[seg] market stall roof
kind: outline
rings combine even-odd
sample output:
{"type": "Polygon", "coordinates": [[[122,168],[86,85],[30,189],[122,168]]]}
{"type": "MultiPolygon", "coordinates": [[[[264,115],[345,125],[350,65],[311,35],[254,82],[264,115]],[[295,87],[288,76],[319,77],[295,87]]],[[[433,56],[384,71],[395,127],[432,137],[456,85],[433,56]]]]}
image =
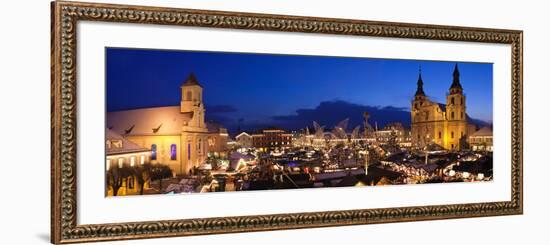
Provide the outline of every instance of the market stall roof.
{"type": "Polygon", "coordinates": [[[230,154],[230,159],[234,159],[239,160],[239,159],[250,160],[255,159],[255,156],[249,154],[245,154],[238,152],[235,151],[230,154]]]}

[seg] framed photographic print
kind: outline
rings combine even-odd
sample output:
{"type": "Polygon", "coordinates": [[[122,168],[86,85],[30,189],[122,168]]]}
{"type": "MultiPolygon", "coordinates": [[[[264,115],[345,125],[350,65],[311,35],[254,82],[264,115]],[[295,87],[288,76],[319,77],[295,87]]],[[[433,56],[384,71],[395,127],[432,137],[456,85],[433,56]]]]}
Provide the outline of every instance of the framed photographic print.
{"type": "Polygon", "coordinates": [[[57,1],[52,3],[52,149],[51,243],[67,243],[366,224],[518,214],[522,214],[522,31],[246,13],[57,1]]]}

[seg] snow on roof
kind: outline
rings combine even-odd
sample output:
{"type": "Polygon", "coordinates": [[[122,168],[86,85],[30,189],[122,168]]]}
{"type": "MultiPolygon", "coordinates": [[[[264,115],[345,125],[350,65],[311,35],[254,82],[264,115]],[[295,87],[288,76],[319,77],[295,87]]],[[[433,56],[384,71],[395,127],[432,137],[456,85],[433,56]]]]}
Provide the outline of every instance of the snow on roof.
{"type": "Polygon", "coordinates": [[[128,140],[119,134],[118,134],[112,130],[108,129],[106,129],[106,140],[111,141],[111,147],[107,147],[106,152],[107,150],[107,155],[112,155],[128,153],[149,151],[149,149],[140,146],[135,143],[128,140]],[[113,141],[121,141],[121,145],[114,144],[113,141]]]}
{"type": "Polygon", "coordinates": [[[107,112],[107,127],[117,133],[124,136],[131,135],[178,135],[182,133],[182,128],[192,117],[194,113],[182,113],[180,110],[180,106],[167,106],[165,107],[158,107],[139,109],[111,112],[107,112]]]}
{"type": "Polygon", "coordinates": [[[493,135],[492,128],[490,127],[484,127],[480,129],[472,134],[470,137],[483,136],[491,136],[493,135]]]}
{"type": "Polygon", "coordinates": [[[251,137],[250,134],[249,134],[246,132],[242,132],[235,137],[236,138],[238,138],[236,139],[243,137],[251,137]]]}

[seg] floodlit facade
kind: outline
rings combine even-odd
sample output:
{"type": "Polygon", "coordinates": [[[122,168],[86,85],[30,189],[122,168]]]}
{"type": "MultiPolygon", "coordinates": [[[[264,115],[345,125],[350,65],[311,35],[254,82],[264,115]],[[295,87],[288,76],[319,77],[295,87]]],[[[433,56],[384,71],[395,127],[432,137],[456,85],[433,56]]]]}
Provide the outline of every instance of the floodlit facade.
{"type": "Polygon", "coordinates": [[[288,148],[292,146],[292,133],[287,133],[281,129],[265,129],[258,133],[252,134],[252,146],[262,151],[266,151],[276,149],[288,148]]]}
{"type": "Polygon", "coordinates": [[[446,99],[446,104],[442,104],[429,100],[424,91],[421,73],[419,73],[417,88],[411,107],[411,138],[413,147],[417,147],[421,148],[433,143],[437,144],[448,150],[460,150],[464,148],[468,136],[475,130],[475,126],[468,123],[468,117],[466,111],[466,97],[460,83],[458,65],[454,65],[453,80],[446,99]]]}
{"type": "Polygon", "coordinates": [[[381,130],[375,130],[372,135],[375,137],[375,142],[383,144],[388,143],[394,139],[396,144],[403,147],[411,147],[411,132],[405,128],[402,124],[398,122],[394,122],[387,125],[381,130]]]}
{"type": "MultiPolygon", "coordinates": [[[[123,166],[130,167],[135,167],[149,163],[150,155],[150,149],[141,146],[126,139],[112,130],[106,128],[106,143],[105,147],[106,151],[106,171],[108,171],[112,168],[122,168],[123,166]]],[[[118,195],[130,195],[139,193],[139,187],[136,177],[130,176],[122,181],[122,185],[118,191],[118,195]]],[[[113,196],[113,189],[109,187],[106,191],[107,196],[113,196]]],[[[149,183],[145,183],[144,189],[148,187],[149,183]]]]}
{"type": "Polygon", "coordinates": [[[239,146],[247,148],[252,147],[252,136],[249,134],[245,132],[242,132],[235,137],[236,141],[236,142],[239,146]]]}
{"type": "Polygon", "coordinates": [[[148,108],[111,112],[107,113],[107,127],[112,130],[122,135],[129,140],[143,147],[150,149],[150,163],[161,163],[169,166],[175,175],[186,175],[194,167],[198,167],[206,161],[209,152],[224,152],[228,136],[227,130],[219,126],[213,127],[205,122],[205,109],[203,101],[203,89],[194,74],[190,74],[181,86],[181,101],[179,106],[171,106],[148,108]]]}

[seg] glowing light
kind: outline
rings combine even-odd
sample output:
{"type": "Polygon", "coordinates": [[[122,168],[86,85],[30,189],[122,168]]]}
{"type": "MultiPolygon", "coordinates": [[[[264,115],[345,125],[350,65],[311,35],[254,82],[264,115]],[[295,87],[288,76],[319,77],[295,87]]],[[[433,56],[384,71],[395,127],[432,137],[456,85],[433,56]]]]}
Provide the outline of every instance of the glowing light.
{"type": "Polygon", "coordinates": [[[485,179],[484,178],[484,174],[482,173],[478,173],[477,178],[479,180],[485,179]]]}

